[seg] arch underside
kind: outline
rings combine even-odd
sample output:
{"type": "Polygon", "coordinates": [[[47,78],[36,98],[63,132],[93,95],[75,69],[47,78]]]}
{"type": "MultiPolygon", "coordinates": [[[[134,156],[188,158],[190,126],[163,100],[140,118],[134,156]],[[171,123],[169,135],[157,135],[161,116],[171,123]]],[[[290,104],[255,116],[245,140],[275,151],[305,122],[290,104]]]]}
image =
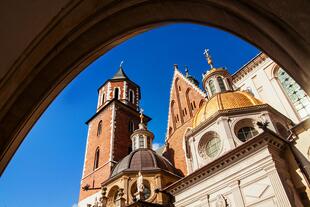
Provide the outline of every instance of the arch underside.
{"type": "Polygon", "coordinates": [[[288,73],[309,93],[310,89],[309,72],[310,61],[309,57],[310,29],[307,25],[310,21],[309,13],[310,3],[305,0],[287,1],[283,4],[280,0],[269,2],[268,0],[252,1],[183,0],[179,1],[168,0],[164,1],[155,0],[101,1],[91,0],[87,1],[71,1],[58,13],[54,17],[38,35],[32,38],[33,40],[23,52],[16,57],[14,64],[7,68],[1,69],[6,73],[0,81],[0,147],[0,173],[2,173],[11,158],[26,135],[43,112],[66,85],[93,61],[117,45],[133,36],[161,25],[182,22],[188,22],[216,27],[236,35],[246,40],[261,49],[282,67],[287,69],[288,73]],[[295,19],[290,16],[293,9],[295,19]]]}

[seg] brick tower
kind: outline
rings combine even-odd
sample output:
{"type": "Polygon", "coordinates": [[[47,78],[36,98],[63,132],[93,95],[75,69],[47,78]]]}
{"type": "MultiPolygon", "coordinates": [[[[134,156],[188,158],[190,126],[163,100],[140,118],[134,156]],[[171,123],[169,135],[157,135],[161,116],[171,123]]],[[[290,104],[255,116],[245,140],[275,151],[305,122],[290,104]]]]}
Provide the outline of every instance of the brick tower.
{"type": "MultiPolygon", "coordinates": [[[[100,191],[86,191],[82,190],[82,187],[87,185],[91,188],[96,188],[109,177],[113,166],[132,151],[131,147],[132,145],[130,137],[132,133],[138,126],[140,120],[139,113],[140,87],[135,83],[129,79],[123,70],[122,65],[120,67],[114,76],[103,84],[98,90],[98,101],[96,113],[86,122],[88,125],[88,133],[85,156],[83,173],[81,183],[81,188],[79,201],[92,199],[93,195],[100,191]]],[[[151,118],[145,117],[145,121],[148,122],[151,118]]]]}

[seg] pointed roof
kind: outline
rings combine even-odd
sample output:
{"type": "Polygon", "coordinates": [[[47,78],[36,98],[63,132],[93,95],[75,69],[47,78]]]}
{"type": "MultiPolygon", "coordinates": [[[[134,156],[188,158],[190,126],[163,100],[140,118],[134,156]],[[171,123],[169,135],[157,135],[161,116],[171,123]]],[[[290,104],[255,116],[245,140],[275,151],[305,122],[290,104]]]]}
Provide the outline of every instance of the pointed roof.
{"type": "MultiPolygon", "coordinates": [[[[135,82],[134,82],[130,80],[124,71],[122,66],[120,66],[118,70],[114,75],[113,77],[105,81],[98,89],[98,92],[107,82],[111,81],[109,82],[116,82],[121,80],[125,80],[131,83],[136,86],[140,89],[139,84],[138,86],[135,82]]],[[[141,97],[140,95],[138,96],[141,97]]],[[[140,94],[140,90],[139,91],[140,94]]]]}
{"type": "Polygon", "coordinates": [[[126,75],[122,67],[119,67],[118,71],[117,71],[113,77],[110,79],[112,80],[127,79],[129,80],[128,76],[126,75]]]}

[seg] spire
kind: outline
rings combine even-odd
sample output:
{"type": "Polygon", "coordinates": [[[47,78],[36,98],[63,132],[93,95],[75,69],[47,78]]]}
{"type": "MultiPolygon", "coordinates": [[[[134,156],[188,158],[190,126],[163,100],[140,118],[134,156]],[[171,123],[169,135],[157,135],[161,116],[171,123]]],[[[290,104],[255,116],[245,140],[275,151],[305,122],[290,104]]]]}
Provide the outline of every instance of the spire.
{"type": "Polygon", "coordinates": [[[210,66],[211,70],[213,67],[214,69],[213,62],[211,55],[209,53],[209,49],[205,49],[203,54],[204,54],[207,61],[210,66]]]}
{"type": "Polygon", "coordinates": [[[112,80],[119,79],[129,79],[125,73],[122,66],[124,61],[121,61],[120,66],[118,70],[113,77],[112,80]]]}

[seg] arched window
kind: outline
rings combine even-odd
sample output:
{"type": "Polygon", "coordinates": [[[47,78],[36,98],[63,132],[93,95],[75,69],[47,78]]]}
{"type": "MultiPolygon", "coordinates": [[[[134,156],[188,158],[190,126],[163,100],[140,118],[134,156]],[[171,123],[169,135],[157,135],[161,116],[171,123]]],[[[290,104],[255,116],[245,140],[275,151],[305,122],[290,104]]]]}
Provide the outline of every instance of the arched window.
{"type": "Polygon", "coordinates": [[[135,126],[134,121],[130,121],[128,125],[129,125],[128,128],[129,132],[133,132],[135,130],[135,126]]]}
{"type": "Polygon", "coordinates": [[[254,127],[248,126],[250,127],[243,127],[238,130],[237,137],[243,142],[244,142],[249,139],[257,135],[258,133],[258,132],[254,127]]]}
{"type": "Polygon", "coordinates": [[[144,146],[144,137],[143,136],[139,136],[139,148],[143,148],[144,146]]]}
{"type": "Polygon", "coordinates": [[[119,88],[115,88],[114,91],[114,98],[119,99],[119,88]]]}
{"type": "Polygon", "coordinates": [[[224,82],[222,78],[223,77],[217,77],[217,79],[221,92],[227,91],[226,90],[226,86],[225,88],[224,82]]]}
{"type": "Polygon", "coordinates": [[[102,120],[98,123],[97,132],[97,136],[99,136],[102,132],[102,120]]]}
{"type": "Polygon", "coordinates": [[[94,163],[94,167],[93,168],[94,170],[98,168],[99,166],[99,157],[100,153],[99,146],[96,150],[95,154],[94,163]]]}
{"type": "Polygon", "coordinates": [[[134,103],[134,92],[131,90],[129,90],[129,102],[134,103]]]}
{"type": "Polygon", "coordinates": [[[215,81],[211,80],[210,79],[209,84],[211,95],[215,95],[214,94],[216,90],[214,83],[214,82],[215,81]]]}
{"type": "Polygon", "coordinates": [[[255,136],[259,133],[258,129],[255,128],[257,128],[256,121],[253,119],[249,118],[245,118],[237,122],[234,127],[234,132],[236,136],[240,141],[244,142],[251,138],[255,136]]]}
{"type": "Polygon", "coordinates": [[[301,89],[300,85],[296,83],[294,79],[287,74],[281,67],[277,72],[278,79],[280,83],[286,94],[294,106],[296,111],[297,111],[300,116],[301,119],[304,119],[310,115],[310,100],[309,96],[305,93],[305,91],[301,89]]]}

